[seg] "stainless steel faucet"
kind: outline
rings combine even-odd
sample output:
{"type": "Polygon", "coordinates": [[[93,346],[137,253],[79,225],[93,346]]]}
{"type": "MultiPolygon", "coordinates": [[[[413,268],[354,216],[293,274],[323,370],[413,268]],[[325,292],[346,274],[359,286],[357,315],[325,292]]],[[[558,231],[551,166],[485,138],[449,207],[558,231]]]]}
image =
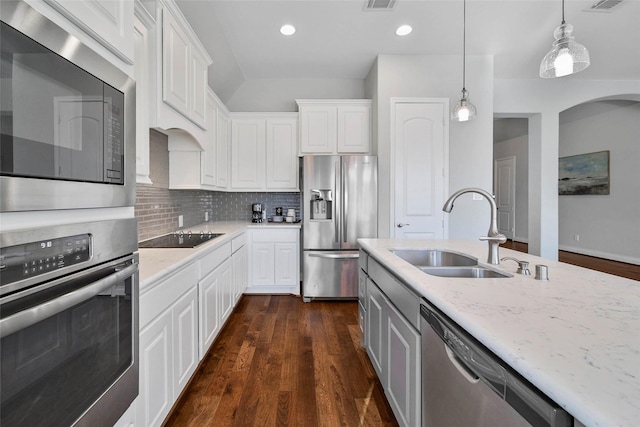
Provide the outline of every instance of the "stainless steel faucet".
{"type": "Polygon", "coordinates": [[[445,203],[443,207],[443,211],[450,213],[453,207],[454,201],[461,195],[465,193],[476,193],[481,195],[489,202],[491,209],[491,220],[487,236],[480,237],[480,240],[486,240],[488,243],[488,258],[487,262],[491,264],[499,264],[499,245],[507,240],[506,236],[498,232],[497,225],[497,206],[493,195],[479,188],[464,188],[453,193],[445,203]]]}

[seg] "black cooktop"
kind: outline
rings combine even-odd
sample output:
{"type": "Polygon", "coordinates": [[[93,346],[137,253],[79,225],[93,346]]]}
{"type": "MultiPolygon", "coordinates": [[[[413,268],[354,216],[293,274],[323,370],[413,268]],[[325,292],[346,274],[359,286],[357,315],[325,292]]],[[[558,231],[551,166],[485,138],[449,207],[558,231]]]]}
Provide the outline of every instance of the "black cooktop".
{"type": "Polygon", "coordinates": [[[189,233],[183,234],[174,233],[143,241],[139,243],[139,248],[193,248],[215,238],[223,235],[223,233],[189,233]]]}

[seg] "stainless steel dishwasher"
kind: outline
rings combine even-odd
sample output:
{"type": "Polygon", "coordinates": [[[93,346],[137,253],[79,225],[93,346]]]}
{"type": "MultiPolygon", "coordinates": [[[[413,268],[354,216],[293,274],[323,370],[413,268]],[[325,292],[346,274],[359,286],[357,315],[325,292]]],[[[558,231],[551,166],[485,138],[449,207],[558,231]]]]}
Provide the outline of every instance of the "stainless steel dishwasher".
{"type": "Polygon", "coordinates": [[[573,421],[570,415],[515,372],[480,343],[429,303],[423,301],[421,307],[422,363],[422,427],[518,427],[523,426],[570,427],[573,421]]]}

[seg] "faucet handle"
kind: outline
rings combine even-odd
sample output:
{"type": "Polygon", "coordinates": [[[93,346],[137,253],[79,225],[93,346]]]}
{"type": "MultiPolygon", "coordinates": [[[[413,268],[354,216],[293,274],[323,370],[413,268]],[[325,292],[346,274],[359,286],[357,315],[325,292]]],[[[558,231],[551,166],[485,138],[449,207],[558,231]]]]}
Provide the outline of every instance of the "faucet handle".
{"type": "Polygon", "coordinates": [[[485,241],[496,241],[500,243],[505,243],[507,240],[506,236],[502,234],[495,234],[497,235],[489,236],[481,236],[478,240],[485,241]]]}
{"type": "Polygon", "coordinates": [[[529,269],[529,262],[527,261],[522,261],[517,259],[513,257],[503,257],[500,261],[510,260],[514,261],[518,263],[518,267],[517,272],[518,274],[527,275],[531,275],[531,273],[529,269]]]}

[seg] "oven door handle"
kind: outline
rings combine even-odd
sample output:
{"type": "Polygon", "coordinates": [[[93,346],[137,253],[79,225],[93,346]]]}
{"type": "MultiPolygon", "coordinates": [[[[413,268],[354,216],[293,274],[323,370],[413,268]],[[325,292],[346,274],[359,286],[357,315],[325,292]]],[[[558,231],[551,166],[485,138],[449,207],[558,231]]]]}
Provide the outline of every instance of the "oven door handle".
{"type": "Polygon", "coordinates": [[[138,264],[136,263],[116,272],[97,281],[88,286],[81,288],[32,308],[18,312],[12,315],[0,320],[0,339],[4,337],[35,324],[47,318],[70,308],[88,299],[101,293],[112,286],[135,274],[138,270],[138,264]]]}

